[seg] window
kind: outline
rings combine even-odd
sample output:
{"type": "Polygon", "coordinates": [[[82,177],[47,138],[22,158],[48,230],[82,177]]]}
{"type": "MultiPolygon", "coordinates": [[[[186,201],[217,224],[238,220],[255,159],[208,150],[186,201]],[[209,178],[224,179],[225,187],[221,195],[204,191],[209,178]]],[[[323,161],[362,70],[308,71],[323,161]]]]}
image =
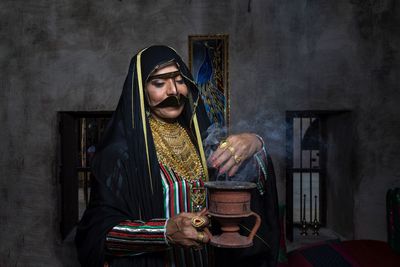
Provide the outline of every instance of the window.
{"type": "Polygon", "coordinates": [[[286,138],[287,168],[286,166],[287,183],[286,187],[287,195],[286,203],[287,207],[287,236],[289,240],[293,240],[293,227],[299,227],[302,220],[304,220],[309,224],[315,220],[324,226],[326,219],[326,214],[325,195],[324,190],[325,186],[325,157],[326,153],[324,144],[323,119],[321,112],[305,111],[299,112],[287,112],[286,117],[287,127],[286,138]]]}
{"type": "Polygon", "coordinates": [[[103,112],[58,112],[59,121],[60,143],[60,172],[61,194],[61,223],[60,228],[63,240],[65,239],[78,222],[87,206],[90,194],[90,183],[91,175],[90,164],[93,155],[110,118],[113,112],[105,111],[103,112]]]}
{"type": "Polygon", "coordinates": [[[300,222],[305,220],[309,230],[308,234],[314,233],[309,224],[317,220],[319,225],[326,228],[325,234],[332,235],[337,237],[339,235],[350,239],[354,237],[354,230],[353,223],[354,213],[353,209],[354,201],[353,190],[355,181],[353,172],[352,159],[355,132],[353,122],[354,118],[350,110],[319,110],[315,111],[286,111],[286,235],[289,241],[294,241],[294,229],[301,226],[300,222]]]}

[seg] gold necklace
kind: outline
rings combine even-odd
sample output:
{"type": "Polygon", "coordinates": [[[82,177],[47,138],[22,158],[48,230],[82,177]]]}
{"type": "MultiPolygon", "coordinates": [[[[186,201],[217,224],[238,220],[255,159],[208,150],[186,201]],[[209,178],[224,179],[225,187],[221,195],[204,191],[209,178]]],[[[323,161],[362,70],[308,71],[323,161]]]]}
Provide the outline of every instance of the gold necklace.
{"type": "Polygon", "coordinates": [[[186,131],[178,122],[170,123],[164,122],[151,117],[149,119],[157,155],[159,161],[173,169],[175,172],[185,180],[190,182],[198,180],[203,176],[203,171],[200,159],[196,150],[186,131]]]}

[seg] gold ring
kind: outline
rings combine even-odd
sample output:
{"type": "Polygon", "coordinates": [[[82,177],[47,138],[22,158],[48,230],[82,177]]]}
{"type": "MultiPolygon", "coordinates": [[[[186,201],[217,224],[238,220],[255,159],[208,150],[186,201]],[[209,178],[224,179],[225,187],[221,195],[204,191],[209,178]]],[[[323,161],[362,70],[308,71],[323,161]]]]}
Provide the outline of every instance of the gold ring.
{"type": "Polygon", "coordinates": [[[232,157],[235,153],[235,150],[233,146],[228,146],[228,148],[227,148],[230,152],[232,155],[232,157]]]}
{"type": "Polygon", "coordinates": [[[238,165],[241,161],[241,157],[235,154],[234,157],[235,164],[238,165]]]}
{"type": "Polygon", "coordinates": [[[204,232],[197,232],[197,240],[200,242],[204,242],[204,236],[205,238],[204,232]]]}
{"type": "Polygon", "coordinates": [[[194,216],[191,220],[191,224],[193,227],[197,229],[201,229],[205,227],[208,223],[208,218],[206,217],[198,216],[194,216]]]}
{"type": "Polygon", "coordinates": [[[230,145],[229,141],[225,140],[222,140],[224,141],[220,142],[219,148],[224,149],[229,146],[230,146],[230,145]]]}

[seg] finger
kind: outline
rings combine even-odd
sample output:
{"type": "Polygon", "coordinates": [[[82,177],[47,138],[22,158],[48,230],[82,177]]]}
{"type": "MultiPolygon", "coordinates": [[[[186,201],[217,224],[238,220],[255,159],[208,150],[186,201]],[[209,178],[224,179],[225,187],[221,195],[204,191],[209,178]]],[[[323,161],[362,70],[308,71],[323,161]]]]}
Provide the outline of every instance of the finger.
{"type": "Polygon", "coordinates": [[[197,216],[205,216],[208,212],[207,208],[203,208],[201,211],[196,213],[197,216]]]}
{"type": "Polygon", "coordinates": [[[231,156],[231,153],[227,150],[225,150],[222,154],[218,155],[220,156],[216,158],[213,162],[213,164],[212,162],[214,168],[218,168],[229,160],[231,156]]]}
{"type": "Polygon", "coordinates": [[[172,221],[178,226],[178,228],[182,228],[185,224],[185,220],[187,220],[188,219],[186,214],[178,214],[180,215],[175,216],[169,220],[172,221]]]}
{"type": "Polygon", "coordinates": [[[211,240],[212,236],[212,235],[209,229],[207,228],[205,228],[204,231],[207,236],[207,240],[206,238],[207,243],[211,240]]]}
{"type": "Polygon", "coordinates": [[[226,149],[232,145],[230,140],[228,140],[233,138],[229,137],[226,140],[222,141],[215,152],[211,155],[210,159],[210,163],[214,162],[214,161],[222,155],[226,150],[226,149]]]}
{"type": "Polygon", "coordinates": [[[181,233],[182,233],[181,239],[184,240],[196,241],[197,243],[198,237],[198,231],[194,228],[191,225],[190,227],[186,227],[181,233]]]}
{"type": "Polygon", "coordinates": [[[225,153],[226,149],[219,148],[215,151],[214,151],[212,155],[211,155],[209,159],[209,164],[210,162],[213,167],[218,167],[216,166],[215,166],[215,162],[221,155],[225,153]]]}
{"type": "Polygon", "coordinates": [[[192,225],[192,221],[191,223],[193,217],[195,216],[193,216],[189,218],[184,218],[182,221],[183,225],[186,227],[190,226],[193,227],[192,225]]]}
{"type": "Polygon", "coordinates": [[[229,170],[228,175],[229,176],[234,176],[235,174],[238,170],[240,165],[235,165],[229,170]]]}
{"type": "Polygon", "coordinates": [[[190,228],[184,228],[184,230],[180,232],[173,236],[172,235],[172,240],[176,243],[181,245],[189,247],[197,244],[198,242],[198,238],[197,231],[192,227],[190,228]]]}
{"type": "Polygon", "coordinates": [[[210,237],[209,232],[208,234],[205,230],[204,234],[205,233],[203,240],[202,244],[203,243],[206,244],[210,241],[210,237]]]}
{"type": "Polygon", "coordinates": [[[206,233],[202,231],[199,231],[196,233],[196,237],[195,241],[199,243],[207,243],[209,241],[209,237],[207,233],[206,235],[206,233]]]}
{"type": "Polygon", "coordinates": [[[197,216],[201,216],[207,213],[207,208],[204,207],[203,209],[197,212],[196,213],[197,216]]]}
{"type": "Polygon", "coordinates": [[[220,167],[219,171],[219,175],[223,174],[224,173],[229,172],[234,165],[235,167],[235,162],[232,156],[220,167]]]}

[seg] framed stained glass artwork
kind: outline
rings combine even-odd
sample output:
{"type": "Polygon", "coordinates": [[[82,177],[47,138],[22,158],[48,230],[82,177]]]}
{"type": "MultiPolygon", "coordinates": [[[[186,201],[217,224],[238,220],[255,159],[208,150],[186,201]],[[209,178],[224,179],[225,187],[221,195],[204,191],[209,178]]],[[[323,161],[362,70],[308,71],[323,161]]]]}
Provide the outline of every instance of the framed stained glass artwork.
{"type": "Polygon", "coordinates": [[[229,127],[229,113],[230,109],[229,102],[228,63],[228,43],[229,39],[227,34],[220,34],[216,35],[189,35],[189,67],[193,75],[195,81],[201,93],[206,110],[211,123],[216,123],[222,126],[229,127]]]}

